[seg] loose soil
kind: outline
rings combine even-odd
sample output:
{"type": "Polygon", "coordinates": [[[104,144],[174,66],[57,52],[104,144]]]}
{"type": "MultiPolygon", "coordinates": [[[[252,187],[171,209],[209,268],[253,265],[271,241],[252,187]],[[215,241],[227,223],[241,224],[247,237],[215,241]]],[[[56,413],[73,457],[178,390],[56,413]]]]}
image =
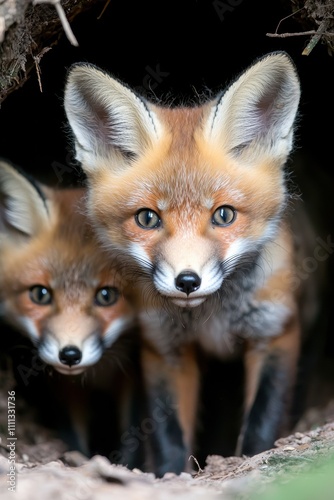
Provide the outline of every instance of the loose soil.
{"type": "MultiPolygon", "coordinates": [[[[169,472],[160,480],[151,473],[145,473],[137,469],[130,470],[123,466],[111,464],[107,458],[98,455],[88,459],[78,452],[68,451],[64,442],[54,437],[50,431],[36,424],[29,408],[18,398],[16,405],[17,417],[20,421],[16,428],[15,456],[16,470],[14,478],[16,500],[62,499],[85,500],[92,499],[96,500],[113,499],[142,500],[154,498],[158,500],[204,498],[208,500],[220,498],[228,499],[274,499],[295,500],[314,499],[322,488],[321,500],[333,498],[334,478],[334,400],[321,408],[309,408],[293,435],[279,439],[274,448],[253,457],[224,457],[216,455],[207,456],[205,469],[200,468],[195,457],[191,458],[193,466],[193,474],[183,473],[179,476],[169,472]]],[[[0,495],[3,500],[14,499],[9,482],[9,466],[10,450],[8,446],[7,429],[8,392],[13,384],[10,374],[5,372],[2,378],[0,396],[0,495]]]]}

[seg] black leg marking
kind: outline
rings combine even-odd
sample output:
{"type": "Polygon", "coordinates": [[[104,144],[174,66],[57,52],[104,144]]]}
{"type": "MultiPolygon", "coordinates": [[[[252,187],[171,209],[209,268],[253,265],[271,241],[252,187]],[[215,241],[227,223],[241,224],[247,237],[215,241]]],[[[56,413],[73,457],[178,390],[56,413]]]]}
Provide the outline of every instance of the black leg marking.
{"type": "Polygon", "coordinates": [[[186,469],[187,451],[184,443],[182,430],[179,421],[176,407],[171,394],[168,390],[165,383],[161,383],[154,387],[149,397],[148,406],[148,410],[149,418],[143,419],[141,426],[141,431],[148,434],[148,438],[149,452],[151,456],[152,466],[153,470],[158,477],[162,477],[167,472],[172,472],[179,474],[186,469]]]}
{"type": "Polygon", "coordinates": [[[254,403],[249,413],[246,417],[244,425],[244,433],[241,451],[242,454],[250,456],[264,451],[273,447],[275,440],[279,437],[279,433],[283,423],[285,422],[287,401],[290,394],[290,384],[288,378],[288,373],[279,355],[271,355],[266,361],[262,371],[259,386],[254,403]]]}

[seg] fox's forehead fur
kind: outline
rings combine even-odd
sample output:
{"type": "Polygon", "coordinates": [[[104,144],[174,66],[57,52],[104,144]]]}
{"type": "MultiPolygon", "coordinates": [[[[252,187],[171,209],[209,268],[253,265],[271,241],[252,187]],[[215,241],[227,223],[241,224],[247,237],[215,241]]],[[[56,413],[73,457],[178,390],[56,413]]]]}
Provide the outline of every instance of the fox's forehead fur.
{"type": "Polygon", "coordinates": [[[283,167],[291,150],[293,141],[293,127],[300,97],[300,85],[294,65],[286,53],[276,52],[262,57],[247,69],[221,93],[196,106],[170,107],[150,102],[139,96],[126,85],[95,67],[87,64],[74,65],[69,72],[65,92],[65,108],[75,143],[76,155],[88,177],[89,189],[88,211],[95,221],[106,227],[108,216],[113,218],[114,227],[135,210],[144,207],[163,210],[174,209],[184,213],[213,208],[223,204],[240,204],[239,208],[255,206],[259,217],[273,217],[284,204],[286,195],[283,167]]]}
{"type": "MultiPolygon", "coordinates": [[[[115,285],[118,274],[112,258],[106,256],[102,247],[98,243],[92,227],[84,213],[85,196],[83,189],[71,189],[58,191],[54,189],[50,190],[43,188],[47,196],[50,212],[50,217],[47,225],[42,228],[37,236],[33,238],[21,238],[15,249],[11,244],[6,252],[6,269],[2,271],[3,278],[10,288],[20,288],[26,285],[42,284],[66,292],[66,297],[69,301],[77,299],[81,292],[88,288],[94,292],[94,287],[105,285],[115,285]]],[[[1,252],[5,253],[5,247],[1,252]]]]}
{"type": "Polygon", "coordinates": [[[212,210],[224,204],[252,210],[252,202],[257,212],[262,208],[264,216],[269,216],[280,208],[285,201],[284,172],[270,159],[265,158],[257,166],[256,170],[238,162],[238,158],[207,141],[203,135],[203,124],[209,111],[209,103],[198,107],[184,108],[153,107],[164,130],[163,136],[144,156],[132,161],[131,166],[119,175],[105,158],[91,176],[90,180],[92,188],[89,192],[91,206],[96,214],[103,219],[113,216],[117,218],[117,212],[121,212],[120,206],[125,217],[144,207],[159,211],[176,210],[186,215],[195,211],[212,210]]]}

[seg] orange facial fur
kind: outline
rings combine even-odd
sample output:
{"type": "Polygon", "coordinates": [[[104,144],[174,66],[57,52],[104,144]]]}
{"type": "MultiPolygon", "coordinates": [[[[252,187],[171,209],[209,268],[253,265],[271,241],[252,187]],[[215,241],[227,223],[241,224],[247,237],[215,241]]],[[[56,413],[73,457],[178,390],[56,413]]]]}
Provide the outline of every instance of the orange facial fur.
{"type": "MultiPolygon", "coordinates": [[[[201,296],[211,294],[220,288],[222,279],[212,279],[215,283],[208,283],[206,291],[204,273],[208,271],[208,261],[212,262],[212,267],[241,251],[240,244],[246,243],[254,246],[266,239],[272,227],[277,223],[285,204],[285,190],[282,173],[275,160],[265,159],[254,168],[241,164],[225,152],[204,140],[202,126],[208,111],[206,105],[202,108],[154,109],[166,134],[143,156],[134,161],[121,175],[108,167],[107,163],[92,176],[88,202],[88,209],[103,236],[103,241],[115,247],[129,251],[132,244],[141,250],[137,258],[149,265],[158,265],[162,260],[168,269],[168,276],[164,275],[165,283],[157,286],[159,292],[178,299],[183,295],[174,289],[174,279],[184,270],[192,270],[204,279],[202,289],[197,292],[201,296]],[[136,222],[136,214],[142,207],[152,210],[161,218],[162,226],[155,230],[142,229],[136,222]],[[225,205],[233,207],[236,211],[235,222],[229,226],[219,227],[212,225],[212,216],[218,208],[225,205]],[[235,251],[233,245],[238,245],[235,251]]],[[[191,305],[191,298],[186,302],[191,305]]]]}

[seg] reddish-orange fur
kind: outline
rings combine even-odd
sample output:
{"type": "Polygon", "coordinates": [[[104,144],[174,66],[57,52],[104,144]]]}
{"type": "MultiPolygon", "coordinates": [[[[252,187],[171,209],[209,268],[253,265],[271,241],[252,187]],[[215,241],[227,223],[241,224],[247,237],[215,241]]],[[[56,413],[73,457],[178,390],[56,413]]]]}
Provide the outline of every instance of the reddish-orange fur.
{"type": "MultiPolygon", "coordinates": [[[[133,316],[133,311],[128,299],[124,297],[125,285],[119,273],[120,264],[102,249],[84,213],[85,189],[54,189],[41,186],[47,201],[49,213],[47,222],[41,223],[37,234],[26,236],[14,231],[2,234],[0,245],[0,273],[1,281],[0,294],[3,317],[31,337],[34,342],[43,344],[45,337],[51,334],[57,341],[59,352],[65,345],[73,345],[83,349],[84,342],[90,335],[100,336],[102,341],[105,333],[115,321],[123,318],[129,322],[133,316]],[[113,304],[105,307],[96,305],[96,292],[105,287],[112,287],[118,289],[118,297],[113,304]],[[31,297],[31,287],[40,285],[50,290],[52,297],[51,303],[43,305],[34,302],[31,297]]],[[[55,366],[74,373],[77,367],[63,366],[55,359],[55,366]]]]}
{"type": "MultiPolygon", "coordinates": [[[[184,457],[191,450],[194,422],[191,417],[196,411],[196,397],[189,397],[189,410],[183,409],[184,389],[193,378],[194,394],[198,388],[195,370],[187,369],[197,361],[182,357],[186,346],[197,344],[207,352],[223,359],[228,356],[243,354],[246,368],[245,415],[239,442],[239,452],[251,454],[271,446],[280,431],[294,383],[301,336],[303,309],[300,302],[306,282],[296,289],[291,289],[291,279],[298,270],[297,239],[289,226],[296,212],[287,192],[284,166],[292,147],[294,122],[300,95],[299,80],[292,62],[286,54],[274,53],[266,56],[253,64],[220,95],[198,106],[172,108],[151,103],[137,96],[119,82],[93,67],[82,65],[70,70],[65,95],[65,108],[75,137],[77,156],[88,177],[87,211],[102,241],[107,245],[124,253],[131,268],[138,272],[142,295],[139,307],[145,341],[155,348],[156,361],[142,363],[150,395],[157,390],[155,379],[164,379],[163,389],[170,388],[183,432],[184,457]],[[216,221],[227,208],[234,215],[228,223],[216,221]],[[153,226],[142,224],[137,217],[144,212],[154,222],[153,226]]],[[[159,474],[166,472],[168,461],[163,452],[157,458],[159,474]]],[[[185,463],[174,463],[173,470],[180,471],[185,463]]]]}

